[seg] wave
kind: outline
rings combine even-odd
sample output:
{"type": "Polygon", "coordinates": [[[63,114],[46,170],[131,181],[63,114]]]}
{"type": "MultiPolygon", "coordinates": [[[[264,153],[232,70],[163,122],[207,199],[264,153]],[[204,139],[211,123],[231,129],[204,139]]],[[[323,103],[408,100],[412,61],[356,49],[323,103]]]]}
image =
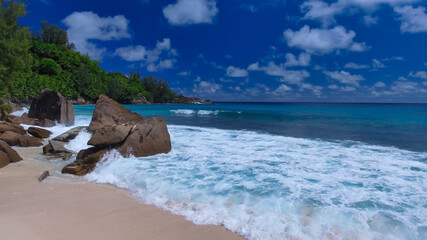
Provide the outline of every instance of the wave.
{"type": "Polygon", "coordinates": [[[26,107],[23,107],[22,109],[15,111],[9,114],[16,116],[20,116],[19,117],[23,115],[24,113],[28,113],[29,111],[30,110],[26,107]]]}
{"type": "Polygon", "coordinates": [[[200,110],[182,109],[178,109],[176,110],[170,110],[170,112],[171,112],[178,115],[189,115],[193,116],[198,115],[204,116],[202,115],[218,115],[219,113],[228,112],[230,111],[218,110],[200,110]]]}
{"type": "Polygon", "coordinates": [[[171,153],[142,158],[125,158],[113,150],[107,154],[94,171],[86,176],[87,180],[102,183],[110,183],[129,190],[140,199],[185,217],[197,224],[212,224],[221,225],[250,239],[427,239],[427,206],[425,202],[427,198],[427,153],[413,152],[390,147],[384,147],[348,141],[334,142],[277,136],[248,131],[228,130],[168,125],[173,147],[171,153]]]}

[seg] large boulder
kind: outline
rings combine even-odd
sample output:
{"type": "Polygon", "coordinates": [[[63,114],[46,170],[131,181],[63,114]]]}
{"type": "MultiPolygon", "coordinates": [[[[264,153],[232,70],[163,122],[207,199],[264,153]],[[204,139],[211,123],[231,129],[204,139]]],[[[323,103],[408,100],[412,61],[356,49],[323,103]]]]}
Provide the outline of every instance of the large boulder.
{"type": "Polygon", "coordinates": [[[45,155],[49,155],[54,157],[61,158],[64,160],[68,160],[74,152],[66,148],[65,145],[68,143],[66,142],[57,141],[53,140],[50,140],[48,144],[43,147],[43,154],[45,155]]]}
{"type": "Polygon", "coordinates": [[[7,122],[3,121],[0,121],[0,133],[3,133],[7,131],[15,132],[15,133],[23,135],[23,134],[27,134],[26,133],[25,129],[21,126],[20,125],[7,122]]]}
{"type": "Polygon", "coordinates": [[[36,118],[41,121],[43,126],[50,124],[54,121],[68,126],[73,125],[75,120],[74,109],[70,101],[66,101],[64,97],[60,93],[53,91],[49,89],[43,89],[38,98],[32,101],[29,111],[28,116],[31,118],[36,118]],[[43,122],[47,122],[44,125],[43,122]]]}
{"type": "Polygon", "coordinates": [[[80,176],[84,175],[92,171],[95,167],[97,163],[101,160],[103,156],[107,153],[108,149],[102,148],[98,148],[94,147],[89,149],[81,150],[76,157],[76,161],[64,167],[61,172],[64,173],[72,174],[80,176]]]}
{"type": "Polygon", "coordinates": [[[2,168],[8,165],[10,162],[8,155],[6,153],[2,151],[0,151],[0,168],[2,168]]]}
{"type": "Polygon", "coordinates": [[[88,141],[88,145],[92,145],[98,147],[105,147],[112,146],[116,145],[120,143],[127,137],[134,126],[135,125],[121,124],[123,125],[118,125],[110,126],[112,125],[107,125],[99,129],[94,132],[92,138],[88,141]]]}
{"type": "Polygon", "coordinates": [[[27,131],[30,134],[35,137],[42,138],[48,138],[53,133],[48,130],[40,128],[33,127],[29,127],[27,131]]]}
{"type": "Polygon", "coordinates": [[[18,162],[22,160],[22,159],[17,152],[13,149],[5,142],[1,140],[0,141],[0,151],[3,151],[8,156],[9,160],[11,163],[16,162],[18,162]]]}
{"type": "Polygon", "coordinates": [[[107,125],[112,125],[112,126],[116,125],[127,124],[133,125],[145,119],[141,115],[132,112],[128,109],[123,106],[112,99],[104,95],[100,95],[93,113],[92,119],[88,130],[93,132],[107,125]]]}
{"type": "Polygon", "coordinates": [[[0,140],[1,140],[5,141],[8,145],[13,146],[15,146],[19,144],[19,140],[23,135],[10,131],[7,131],[0,135],[0,140]]]}
{"type": "Polygon", "coordinates": [[[141,121],[133,128],[131,133],[127,137],[121,146],[117,149],[122,155],[126,155],[131,154],[137,157],[142,157],[149,156],[161,153],[168,153],[171,149],[171,145],[170,136],[165,122],[163,118],[159,117],[155,117],[148,120],[141,121]]]}

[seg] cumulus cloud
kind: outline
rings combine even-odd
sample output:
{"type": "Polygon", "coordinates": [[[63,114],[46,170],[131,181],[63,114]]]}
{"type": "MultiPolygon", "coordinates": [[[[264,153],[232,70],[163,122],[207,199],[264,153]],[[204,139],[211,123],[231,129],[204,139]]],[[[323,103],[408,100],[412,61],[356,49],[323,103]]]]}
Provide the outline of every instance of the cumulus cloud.
{"type": "Polygon", "coordinates": [[[101,61],[106,52],[106,48],[99,47],[94,43],[89,41],[94,40],[108,41],[111,40],[117,40],[131,37],[128,31],[128,25],[129,21],[123,16],[119,15],[112,17],[101,17],[92,12],[74,12],[61,21],[67,26],[69,41],[75,44],[77,50],[83,54],[87,54],[94,59],[101,61]]]}
{"type": "Polygon", "coordinates": [[[294,55],[290,53],[287,53],[286,56],[286,61],[285,66],[309,66],[310,64],[311,59],[311,55],[307,53],[303,53],[299,54],[298,58],[294,55]]]}
{"type": "Polygon", "coordinates": [[[409,76],[414,77],[415,77],[427,80],[427,72],[425,71],[420,71],[416,72],[410,72],[409,76]]]}
{"type": "Polygon", "coordinates": [[[347,63],[344,67],[350,69],[366,69],[370,67],[369,65],[364,65],[358,64],[351,62],[347,63]]]}
{"type": "Polygon", "coordinates": [[[293,91],[291,90],[293,89],[288,86],[284,84],[281,84],[278,88],[273,91],[273,94],[276,95],[281,95],[285,94],[290,91],[293,91]]]}
{"type": "MultiPolygon", "coordinates": [[[[213,94],[217,92],[217,91],[221,89],[221,85],[217,84],[213,82],[204,81],[196,81],[196,82],[194,85],[193,92],[200,95],[207,94],[213,94]]],[[[200,78],[198,79],[200,80],[200,78]]]]}
{"type": "Polygon", "coordinates": [[[373,59],[372,61],[372,65],[374,69],[383,68],[387,67],[381,62],[381,61],[377,59],[373,59]]]}
{"type": "Polygon", "coordinates": [[[404,6],[402,7],[396,7],[395,6],[394,11],[400,15],[399,20],[401,21],[401,25],[400,28],[401,32],[417,33],[422,32],[427,32],[427,17],[426,10],[424,7],[420,6],[416,8],[412,6],[404,6]]]}
{"type": "Polygon", "coordinates": [[[295,31],[288,29],[283,33],[288,46],[293,47],[299,48],[309,53],[318,54],[320,55],[330,53],[334,51],[341,50],[346,50],[359,52],[367,49],[365,43],[358,43],[353,40],[356,35],[355,31],[347,30],[342,26],[337,26],[333,28],[329,29],[325,29],[315,28],[311,29],[307,24],[298,31],[295,31]]]}
{"type": "Polygon", "coordinates": [[[366,79],[361,75],[353,75],[348,72],[344,71],[335,71],[333,72],[329,71],[325,71],[324,74],[332,79],[337,81],[343,84],[353,85],[355,86],[359,86],[359,82],[366,79]]]}
{"type": "Polygon", "coordinates": [[[226,70],[226,75],[230,77],[246,77],[248,76],[248,72],[247,70],[238,68],[233,66],[229,66],[226,70]]]}
{"type": "Polygon", "coordinates": [[[304,80],[310,76],[309,72],[305,70],[290,70],[286,69],[286,64],[281,64],[279,65],[271,61],[266,65],[268,66],[259,66],[259,63],[254,63],[250,65],[249,64],[248,70],[253,71],[262,71],[266,73],[268,75],[273,76],[280,77],[280,81],[285,82],[290,84],[301,85],[304,81],[304,80]]]}
{"type": "Polygon", "coordinates": [[[213,22],[215,16],[217,15],[218,11],[215,0],[178,0],[175,4],[171,4],[167,6],[163,10],[163,14],[170,24],[175,25],[203,24],[201,23],[209,24],[213,22]]]}
{"type": "Polygon", "coordinates": [[[374,87],[378,88],[382,88],[386,86],[384,82],[380,81],[376,82],[376,84],[375,82],[374,87]]]}
{"type": "MultiPolygon", "coordinates": [[[[339,0],[332,3],[328,3],[320,0],[308,0],[301,4],[300,8],[303,13],[305,13],[304,18],[305,19],[320,21],[325,27],[336,23],[335,15],[352,14],[362,11],[369,13],[371,13],[378,9],[381,5],[398,6],[405,4],[420,1],[418,0],[339,0]]],[[[369,16],[364,18],[365,22],[369,24],[376,22],[374,18],[369,16]]]]}
{"type": "Polygon", "coordinates": [[[142,64],[142,66],[146,66],[148,71],[155,72],[160,70],[173,68],[173,65],[176,61],[175,56],[176,58],[177,53],[175,49],[171,48],[171,42],[169,38],[166,38],[161,41],[157,42],[156,47],[152,49],[148,49],[145,47],[140,45],[124,47],[116,49],[115,54],[116,55],[127,61],[132,62],[140,61],[142,64]]]}

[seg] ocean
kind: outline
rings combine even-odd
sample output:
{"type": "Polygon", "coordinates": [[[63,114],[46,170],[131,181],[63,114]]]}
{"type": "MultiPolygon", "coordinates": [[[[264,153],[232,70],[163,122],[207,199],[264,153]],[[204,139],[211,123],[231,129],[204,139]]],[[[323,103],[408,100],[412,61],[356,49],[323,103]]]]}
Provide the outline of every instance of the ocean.
{"type": "MultiPolygon", "coordinates": [[[[122,158],[115,150],[106,155],[93,172],[84,178],[88,181],[113,184],[130,190],[134,196],[141,200],[180,215],[197,224],[211,224],[220,225],[249,239],[409,239],[427,240],[427,104],[342,104],[217,103],[210,105],[129,105],[125,107],[146,117],[161,116],[165,118],[171,136],[172,148],[171,153],[142,158],[122,158]]],[[[94,106],[76,106],[76,125],[89,125],[94,106]]],[[[87,131],[70,143],[69,147],[76,150],[85,148],[90,135],[87,131]]]]}

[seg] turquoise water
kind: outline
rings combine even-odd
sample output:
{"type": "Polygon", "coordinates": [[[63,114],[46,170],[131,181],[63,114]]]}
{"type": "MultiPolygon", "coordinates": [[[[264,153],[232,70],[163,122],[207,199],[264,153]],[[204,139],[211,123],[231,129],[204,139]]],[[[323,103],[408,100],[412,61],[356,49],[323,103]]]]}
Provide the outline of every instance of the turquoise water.
{"type": "MultiPolygon", "coordinates": [[[[168,124],[210,127],[225,129],[250,130],[278,135],[313,139],[318,138],[328,140],[350,140],[385,146],[393,146],[404,149],[427,152],[427,104],[278,104],[264,103],[252,104],[219,103],[211,105],[127,105],[128,108],[146,117],[163,116],[168,124]]],[[[93,106],[75,106],[77,114],[86,114],[90,115],[93,110],[93,106]]]]}
{"type": "MultiPolygon", "coordinates": [[[[416,240],[427,239],[427,105],[315,104],[216,104],[212,105],[132,105],[127,107],[147,117],[165,116],[172,142],[172,152],[145,158],[124,158],[112,150],[86,179],[90,181],[113,184],[128,189],[139,199],[185,217],[198,224],[212,224],[221,225],[250,239],[412,239],[416,240]]],[[[93,106],[76,106],[76,125],[89,125],[93,106]]],[[[84,147],[91,134],[85,133],[71,143],[75,151],[84,147]]]]}

